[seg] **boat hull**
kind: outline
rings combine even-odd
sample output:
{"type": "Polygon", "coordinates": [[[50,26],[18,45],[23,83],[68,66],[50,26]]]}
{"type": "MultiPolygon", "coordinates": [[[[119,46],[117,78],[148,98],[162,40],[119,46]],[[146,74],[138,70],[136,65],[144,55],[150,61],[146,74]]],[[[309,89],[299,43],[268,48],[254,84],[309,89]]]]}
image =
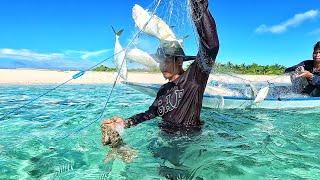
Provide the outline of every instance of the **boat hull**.
{"type": "MultiPolygon", "coordinates": [[[[254,103],[252,99],[244,97],[222,96],[216,95],[204,94],[203,101],[203,107],[207,108],[220,109],[239,109],[250,108],[257,109],[255,108],[262,109],[289,109],[312,108],[320,108],[320,97],[307,97],[285,98],[267,98],[263,101],[259,103],[254,103]]],[[[140,83],[124,82],[124,84],[142,93],[150,96],[155,97],[160,87],[160,84],[144,84],[140,83]]]]}

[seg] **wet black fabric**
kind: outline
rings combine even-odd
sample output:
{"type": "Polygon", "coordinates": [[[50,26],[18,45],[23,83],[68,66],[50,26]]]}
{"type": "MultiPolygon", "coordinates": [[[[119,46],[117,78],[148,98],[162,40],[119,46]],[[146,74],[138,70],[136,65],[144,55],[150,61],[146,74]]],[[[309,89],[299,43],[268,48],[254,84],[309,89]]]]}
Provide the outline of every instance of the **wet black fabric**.
{"type": "Polygon", "coordinates": [[[215,22],[209,11],[205,8],[197,8],[197,10],[201,9],[203,10],[201,18],[194,20],[200,39],[199,51],[195,60],[184,73],[180,75],[180,77],[173,82],[169,82],[161,86],[153,103],[146,112],[135,115],[128,119],[130,125],[134,125],[159,116],[164,120],[160,123],[160,127],[167,129],[169,131],[173,129],[186,129],[184,128],[196,129],[201,126],[200,115],[204,91],[207,83],[208,78],[214,64],[219,48],[219,42],[215,22]]]}

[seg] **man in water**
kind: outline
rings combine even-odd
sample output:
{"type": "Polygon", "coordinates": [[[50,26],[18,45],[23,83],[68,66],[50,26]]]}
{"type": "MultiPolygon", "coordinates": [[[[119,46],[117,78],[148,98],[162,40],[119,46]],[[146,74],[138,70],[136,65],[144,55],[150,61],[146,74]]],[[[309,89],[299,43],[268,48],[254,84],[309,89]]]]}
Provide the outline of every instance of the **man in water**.
{"type": "Polygon", "coordinates": [[[159,125],[162,131],[160,131],[159,140],[149,144],[149,148],[155,156],[165,161],[159,166],[159,174],[170,179],[174,179],[190,176],[189,168],[184,165],[181,160],[186,149],[190,145],[194,144],[192,138],[196,137],[194,133],[201,129],[200,113],[202,106],[203,95],[208,79],[216,58],[219,48],[219,42],[215,22],[208,8],[208,0],[190,0],[193,21],[197,29],[200,38],[199,49],[197,56],[186,56],[183,50],[178,42],[162,42],[155,56],[160,65],[160,69],[165,79],[169,79],[169,82],[161,86],[154,101],[147,111],[133,116],[125,120],[117,117],[110,120],[106,120],[102,123],[102,127],[109,124],[113,124],[113,127],[119,126],[127,128],[135,126],[140,123],[154,118],[160,116],[163,120],[159,125]],[[183,62],[189,60],[195,60],[185,72],[182,67],[183,62]],[[189,138],[180,137],[172,138],[172,135],[176,136],[176,131],[180,134],[188,134],[192,133],[193,137],[189,138]],[[169,162],[175,167],[167,166],[165,162],[169,162]]]}
{"type": "Polygon", "coordinates": [[[304,80],[305,84],[302,88],[302,92],[301,90],[300,93],[307,94],[314,97],[319,97],[320,95],[320,41],[314,45],[313,54],[313,60],[307,60],[300,63],[299,64],[292,67],[286,69],[284,73],[292,73],[291,77],[294,87],[296,83],[300,83],[302,82],[298,79],[304,80]]]}
{"type": "MultiPolygon", "coordinates": [[[[133,116],[125,120],[118,118],[117,124],[118,123],[127,128],[131,127],[150,119],[160,116],[164,120],[160,123],[160,127],[171,132],[182,130],[201,129],[200,113],[202,106],[203,95],[209,75],[214,64],[219,48],[219,42],[215,22],[208,8],[208,0],[190,0],[193,21],[196,27],[200,40],[199,50],[197,56],[186,56],[178,42],[163,42],[157,50],[156,57],[157,60],[160,64],[160,69],[165,79],[169,79],[169,82],[161,86],[154,101],[147,111],[133,116]],[[183,61],[195,60],[185,72],[182,67],[183,61]]],[[[108,124],[108,120],[103,122],[108,124]]]]}

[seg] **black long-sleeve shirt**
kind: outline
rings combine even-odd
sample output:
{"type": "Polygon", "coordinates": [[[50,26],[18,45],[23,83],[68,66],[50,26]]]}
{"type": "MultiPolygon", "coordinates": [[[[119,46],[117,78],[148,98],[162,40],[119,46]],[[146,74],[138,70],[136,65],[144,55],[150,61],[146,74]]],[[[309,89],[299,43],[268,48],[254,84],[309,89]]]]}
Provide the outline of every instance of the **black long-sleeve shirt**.
{"type": "Polygon", "coordinates": [[[191,1],[191,6],[193,9],[193,16],[197,16],[197,14],[201,14],[198,19],[194,20],[195,25],[200,38],[200,47],[196,59],[183,74],[179,76],[179,78],[172,82],[169,82],[161,86],[154,101],[147,111],[133,116],[128,119],[128,124],[131,126],[159,116],[163,118],[161,125],[179,128],[198,127],[201,125],[200,116],[204,91],[207,83],[208,78],[215,61],[219,48],[219,42],[215,22],[211,14],[208,9],[207,1],[204,0],[205,3],[200,3],[195,1],[191,1]]]}

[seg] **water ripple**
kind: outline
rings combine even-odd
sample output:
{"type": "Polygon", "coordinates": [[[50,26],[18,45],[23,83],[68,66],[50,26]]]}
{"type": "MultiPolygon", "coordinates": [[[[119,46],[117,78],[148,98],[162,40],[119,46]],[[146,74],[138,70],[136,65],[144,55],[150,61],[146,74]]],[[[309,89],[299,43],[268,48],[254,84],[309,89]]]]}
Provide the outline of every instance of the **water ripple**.
{"type": "MultiPolygon", "coordinates": [[[[167,176],[179,178],[202,179],[317,179],[320,174],[320,146],[318,142],[320,137],[320,109],[298,110],[220,110],[202,109],[201,119],[205,122],[201,134],[193,136],[169,136],[162,133],[157,126],[160,119],[148,121],[133,128],[127,129],[123,138],[128,145],[139,153],[132,163],[127,164],[118,159],[105,164],[104,160],[110,149],[100,144],[100,128],[98,123],[64,140],[59,141],[54,140],[78,129],[99,117],[111,87],[107,85],[69,85],[55,91],[16,113],[0,123],[0,179],[14,178],[19,179],[55,179],[75,179],[79,178],[108,179],[122,178],[129,179],[162,179],[167,176]]],[[[116,87],[106,112],[103,118],[109,118],[116,115],[123,117],[128,117],[136,113],[145,111],[154,99],[122,85],[116,87]]],[[[53,86],[0,86],[0,116],[51,88],[53,86]]]]}

